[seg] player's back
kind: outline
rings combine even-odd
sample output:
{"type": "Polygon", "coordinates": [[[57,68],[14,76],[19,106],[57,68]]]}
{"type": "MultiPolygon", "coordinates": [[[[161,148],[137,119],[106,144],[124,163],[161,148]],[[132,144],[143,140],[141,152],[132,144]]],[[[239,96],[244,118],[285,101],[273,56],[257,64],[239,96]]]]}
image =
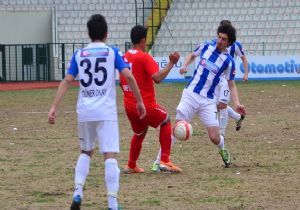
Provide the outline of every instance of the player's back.
{"type": "Polygon", "coordinates": [[[115,76],[115,65],[117,49],[114,49],[109,47],[103,43],[94,42],[81,49],[75,53],[71,61],[69,72],[76,71],[76,65],[77,68],[80,86],[79,94],[77,104],[77,110],[79,121],[117,120],[116,103],[115,76]]]}
{"type": "MultiPolygon", "coordinates": [[[[133,74],[139,87],[145,106],[150,106],[156,104],[154,83],[152,77],[158,70],[158,65],[151,56],[147,53],[146,53],[139,50],[131,49],[125,53],[124,60],[129,63],[133,74]]],[[[134,107],[136,103],[133,93],[129,89],[126,81],[123,76],[120,76],[120,80],[124,93],[124,97],[125,105],[134,107]]]]}

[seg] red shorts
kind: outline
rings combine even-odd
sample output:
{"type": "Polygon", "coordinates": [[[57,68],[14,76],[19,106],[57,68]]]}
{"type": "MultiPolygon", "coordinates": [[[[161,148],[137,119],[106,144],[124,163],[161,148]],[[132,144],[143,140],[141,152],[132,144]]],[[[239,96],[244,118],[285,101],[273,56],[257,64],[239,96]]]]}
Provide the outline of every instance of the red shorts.
{"type": "Polygon", "coordinates": [[[143,119],[139,119],[136,109],[130,108],[125,108],[126,113],[131,124],[131,126],[135,134],[140,134],[144,132],[148,127],[149,126],[156,128],[159,126],[168,119],[168,114],[166,110],[158,104],[157,104],[153,107],[146,107],[146,117],[143,119]]]}

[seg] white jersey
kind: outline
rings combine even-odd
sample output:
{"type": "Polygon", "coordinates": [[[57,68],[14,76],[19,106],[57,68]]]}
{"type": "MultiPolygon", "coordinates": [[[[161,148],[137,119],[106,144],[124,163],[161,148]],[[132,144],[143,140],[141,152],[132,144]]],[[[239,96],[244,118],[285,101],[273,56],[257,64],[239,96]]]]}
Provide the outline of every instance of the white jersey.
{"type": "Polygon", "coordinates": [[[118,49],[112,48],[101,42],[95,42],[87,45],[86,47],[75,52],[70,62],[70,65],[68,69],[68,73],[75,77],[79,75],[80,88],[77,103],[77,107],[78,121],[81,122],[93,121],[110,120],[117,120],[116,98],[115,75],[115,69],[117,69],[121,72],[125,68],[129,67],[123,60],[119,54],[118,49]]]}
{"type": "Polygon", "coordinates": [[[232,58],[228,53],[224,53],[218,50],[214,44],[208,43],[203,44],[198,46],[193,53],[196,56],[200,56],[200,60],[189,83],[186,88],[187,90],[208,98],[216,102],[216,96],[217,86],[220,82],[221,78],[225,76],[226,80],[234,80],[235,72],[235,64],[232,58]]]}

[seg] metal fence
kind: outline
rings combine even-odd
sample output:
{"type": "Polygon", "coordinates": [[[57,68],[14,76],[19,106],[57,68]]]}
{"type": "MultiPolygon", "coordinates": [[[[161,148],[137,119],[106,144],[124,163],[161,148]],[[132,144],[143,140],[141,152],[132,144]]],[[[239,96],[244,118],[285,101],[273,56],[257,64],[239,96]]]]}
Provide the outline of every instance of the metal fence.
{"type": "MultiPolygon", "coordinates": [[[[46,44],[18,44],[0,45],[0,82],[30,81],[54,81],[63,79],[65,76],[66,69],[73,53],[77,50],[87,45],[87,43],[48,43],[46,44]]],[[[126,51],[131,47],[131,43],[127,42],[124,43],[126,51]]],[[[121,46],[113,45],[115,47],[119,47],[121,46]]]]}
{"type": "Polygon", "coordinates": [[[36,44],[0,45],[0,81],[48,81],[61,80],[65,75],[66,65],[72,54],[78,49],[83,47],[86,43],[73,43],[69,44],[63,43],[48,43],[46,44],[36,44]]]}
{"type": "MultiPolygon", "coordinates": [[[[84,47],[88,43],[48,43],[46,44],[0,45],[0,82],[29,81],[54,81],[63,79],[69,62],[74,52],[79,49],[84,47]]],[[[179,51],[183,56],[190,52],[192,53],[194,45],[190,44],[176,44],[169,50],[167,45],[162,45],[167,47],[164,52],[160,52],[158,48],[153,47],[151,52],[153,56],[163,57],[168,55],[168,53],[174,50],[179,51]]],[[[261,50],[250,50],[246,49],[246,54],[251,56],[252,55],[293,55],[297,53],[297,50],[269,50],[268,43],[262,43],[263,46],[261,50]]],[[[125,44],[125,50],[127,50],[131,47],[131,43],[127,42],[125,44]]],[[[113,45],[117,48],[121,46],[113,45]]]]}

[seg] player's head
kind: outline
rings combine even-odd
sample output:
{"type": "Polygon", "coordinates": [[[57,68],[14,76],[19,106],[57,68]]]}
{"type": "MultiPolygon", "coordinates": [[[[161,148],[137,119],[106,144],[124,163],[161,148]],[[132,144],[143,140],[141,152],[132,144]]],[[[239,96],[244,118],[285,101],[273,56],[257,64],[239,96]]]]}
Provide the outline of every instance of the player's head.
{"type": "Polygon", "coordinates": [[[144,27],[140,25],[138,25],[134,26],[131,30],[131,34],[130,35],[132,44],[134,45],[141,44],[145,46],[146,46],[146,41],[147,29],[144,27]]]}
{"type": "Polygon", "coordinates": [[[217,47],[222,51],[227,47],[233,44],[236,40],[236,29],[231,25],[225,24],[218,26],[217,35],[218,35],[217,40],[217,47]]]}
{"type": "Polygon", "coordinates": [[[89,36],[92,41],[105,41],[107,34],[108,29],[107,22],[106,23],[105,17],[99,14],[95,14],[91,16],[87,23],[88,32],[89,36]]]}
{"type": "Polygon", "coordinates": [[[220,25],[225,25],[223,24],[231,25],[231,21],[227,20],[222,20],[221,22],[220,20],[220,25]]]}

